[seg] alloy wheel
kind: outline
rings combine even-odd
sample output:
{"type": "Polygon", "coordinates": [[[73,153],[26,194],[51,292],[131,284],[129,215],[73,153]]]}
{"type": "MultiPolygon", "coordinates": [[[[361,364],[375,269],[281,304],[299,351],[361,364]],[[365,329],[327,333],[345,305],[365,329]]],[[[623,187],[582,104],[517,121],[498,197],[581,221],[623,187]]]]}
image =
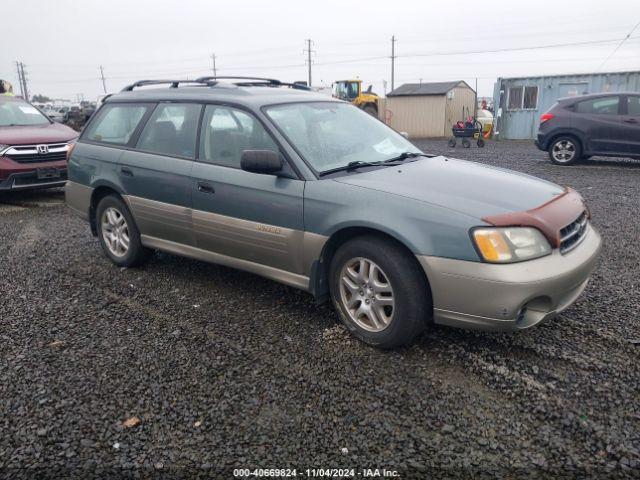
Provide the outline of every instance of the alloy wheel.
{"type": "Polygon", "coordinates": [[[569,140],[564,139],[557,142],[553,145],[552,150],[552,155],[555,161],[559,163],[566,163],[571,162],[574,158],[576,154],[576,147],[574,143],[569,140]]]}
{"type": "Polygon", "coordinates": [[[345,310],[353,322],[363,329],[373,332],[380,332],[389,326],[393,319],[395,311],[395,301],[393,289],[387,276],[379,265],[364,257],[357,257],[345,262],[340,274],[340,299],[345,310]]]}
{"type": "Polygon", "coordinates": [[[104,242],[110,252],[117,257],[124,257],[127,253],[129,249],[130,241],[128,225],[124,216],[120,211],[113,207],[109,207],[103,212],[101,220],[101,229],[104,242]]]}

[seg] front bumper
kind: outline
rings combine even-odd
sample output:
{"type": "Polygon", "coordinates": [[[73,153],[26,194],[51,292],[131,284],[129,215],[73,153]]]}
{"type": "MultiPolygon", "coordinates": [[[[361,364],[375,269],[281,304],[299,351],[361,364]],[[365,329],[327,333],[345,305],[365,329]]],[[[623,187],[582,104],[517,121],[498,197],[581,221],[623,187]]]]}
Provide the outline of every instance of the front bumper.
{"type": "Polygon", "coordinates": [[[65,185],[67,178],[67,164],[66,160],[47,161],[19,163],[6,156],[0,156],[0,191],[61,187],[65,185]],[[38,171],[41,169],[51,170],[55,169],[60,176],[53,178],[38,178],[38,171]]]}
{"type": "Polygon", "coordinates": [[[464,328],[504,331],[523,329],[555,316],[572,304],[585,289],[601,248],[601,237],[590,224],[583,242],[573,250],[563,255],[556,248],[551,255],[538,259],[519,263],[502,265],[426,256],[417,256],[428,277],[431,287],[434,306],[434,321],[439,324],[464,328]]]}
{"type": "Polygon", "coordinates": [[[64,168],[56,168],[60,177],[52,178],[38,178],[37,170],[20,172],[21,173],[12,173],[5,179],[0,179],[0,191],[10,191],[30,189],[63,187],[65,185],[67,178],[66,164],[64,168]]]}

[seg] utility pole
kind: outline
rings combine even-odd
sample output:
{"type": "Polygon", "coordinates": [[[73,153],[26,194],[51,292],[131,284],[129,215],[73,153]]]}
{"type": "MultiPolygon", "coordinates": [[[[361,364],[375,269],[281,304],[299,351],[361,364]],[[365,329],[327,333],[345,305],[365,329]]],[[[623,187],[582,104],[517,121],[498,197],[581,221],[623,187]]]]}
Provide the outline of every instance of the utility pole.
{"type": "Polygon", "coordinates": [[[100,67],[101,78],[103,86],[103,90],[105,94],[107,93],[106,84],[103,67],[101,64],[100,67]]]}
{"type": "Polygon", "coordinates": [[[216,61],[216,57],[215,53],[213,53],[211,54],[212,64],[212,70],[215,78],[216,77],[217,77],[216,61]]]}
{"type": "Polygon", "coordinates": [[[312,83],[312,53],[315,53],[315,51],[311,49],[313,42],[310,38],[306,40],[307,44],[307,48],[302,52],[307,53],[307,54],[308,74],[308,86],[311,87],[312,83]]]}
{"type": "Polygon", "coordinates": [[[16,61],[16,65],[18,78],[18,82],[20,87],[20,96],[24,98],[23,86],[22,75],[20,67],[20,62],[16,61]]]}
{"type": "Polygon", "coordinates": [[[478,108],[478,79],[476,76],[475,81],[475,100],[474,115],[474,119],[477,118],[478,108]]]}
{"type": "Polygon", "coordinates": [[[29,96],[27,84],[27,79],[25,74],[24,65],[21,61],[20,63],[20,70],[22,79],[23,87],[23,96],[27,102],[28,100],[29,102],[29,96]]]}
{"type": "Polygon", "coordinates": [[[395,72],[395,44],[396,40],[395,36],[392,36],[391,41],[391,91],[393,91],[395,87],[394,88],[395,72]]]}

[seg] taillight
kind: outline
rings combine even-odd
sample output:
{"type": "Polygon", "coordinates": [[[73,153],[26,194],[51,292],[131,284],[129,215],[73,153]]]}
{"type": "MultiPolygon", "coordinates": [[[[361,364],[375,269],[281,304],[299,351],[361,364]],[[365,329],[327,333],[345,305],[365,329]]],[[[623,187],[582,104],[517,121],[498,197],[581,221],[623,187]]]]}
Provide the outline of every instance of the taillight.
{"type": "Polygon", "coordinates": [[[75,142],[73,142],[68,144],[68,149],[66,153],[66,158],[67,162],[69,162],[71,155],[72,152],[75,146],[75,142]]]}
{"type": "Polygon", "coordinates": [[[550,113],[545,113],[541,115],[540,120],[540,124],[544,123],[549,120],[553,119],[555,116],[554,114],[550,113]]]}

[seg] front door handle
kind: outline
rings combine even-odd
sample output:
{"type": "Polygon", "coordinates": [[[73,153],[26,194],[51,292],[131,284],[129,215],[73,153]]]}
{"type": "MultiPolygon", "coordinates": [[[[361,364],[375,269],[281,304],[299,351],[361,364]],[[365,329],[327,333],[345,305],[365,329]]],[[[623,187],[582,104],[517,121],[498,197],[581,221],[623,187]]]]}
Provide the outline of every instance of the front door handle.
{"type": "Polygon", "coordinates": [[[215,191],[214,187],[210,184],[206,182],[201,182],[200,180],[197,184],[198,191],[211,194],[215,193],[215,191]]]}
{"type": "Polygon", "coordinates": [[[634,118],[629,118],[631,119],[625,119],[624,122],[632,124],[637,124],[638,122],[639,121],[634,118]]]}
{"type": "Polygon", "coordinates": [[[132,171],[132,170],[127,167],[121,167],[120,171],[122,175],[130,177],[133,177],[134,175],[132,171]]]}

